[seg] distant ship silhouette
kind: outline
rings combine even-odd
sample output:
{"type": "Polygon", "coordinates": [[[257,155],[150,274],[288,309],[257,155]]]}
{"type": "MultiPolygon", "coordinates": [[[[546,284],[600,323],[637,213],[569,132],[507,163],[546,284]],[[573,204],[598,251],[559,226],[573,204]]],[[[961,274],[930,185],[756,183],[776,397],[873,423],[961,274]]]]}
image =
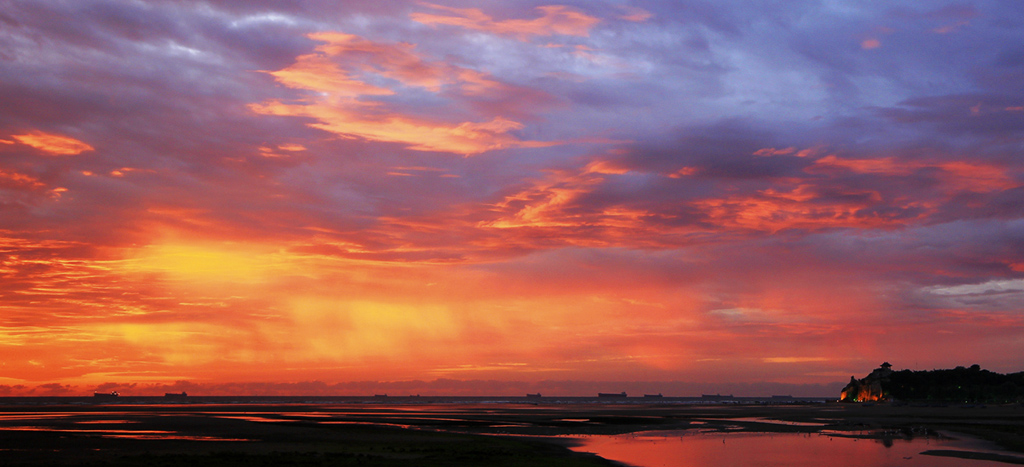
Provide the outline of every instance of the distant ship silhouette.
{"type": "Polygon", "coordinates": [[[101,399],[111,399],[119,397],[119,393],[115,391],[113,391],[109,393],[104,393],[94,392],[94,398],[101,399]]]}
{"type": "Polygon", "coordinates": [[[713,395],[706,394],[702,394],[701,398],[703,399],[712,400],[719,400],[734,399],[734,396],[732,394],[726,395],[717,394],[713,395]]]}

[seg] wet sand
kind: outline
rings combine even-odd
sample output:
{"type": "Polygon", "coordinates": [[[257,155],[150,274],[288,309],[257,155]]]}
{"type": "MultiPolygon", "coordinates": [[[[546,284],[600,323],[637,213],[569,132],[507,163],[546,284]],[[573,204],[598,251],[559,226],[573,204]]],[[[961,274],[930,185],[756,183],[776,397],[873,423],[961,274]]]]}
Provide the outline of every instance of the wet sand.
{"type": "MultiPolygon", "coordinates": [[[[576,436],[616,434],[656,430],[701,430],[705,432],[824,433],[844,437],[905,439],[917,436],[964,433],[995,442],[1006,451],[1005,461],[1019,460],[1024,450],[1024,408],[1019,406],[929,407],[842,404],[776,405],[701,405],[662,403],[599,403],[556,404],[535,403],[401,404],[161,404],[0,405],[0,453],[5,465],[75,465],[146,466],[371,465],[491,465],[495,466],[544,465],[593,466],[614,464],[594,456],[569,450],[576,436]]],[[[932,455],[967,456],[964,452],[937,451],[932,455]]]]}

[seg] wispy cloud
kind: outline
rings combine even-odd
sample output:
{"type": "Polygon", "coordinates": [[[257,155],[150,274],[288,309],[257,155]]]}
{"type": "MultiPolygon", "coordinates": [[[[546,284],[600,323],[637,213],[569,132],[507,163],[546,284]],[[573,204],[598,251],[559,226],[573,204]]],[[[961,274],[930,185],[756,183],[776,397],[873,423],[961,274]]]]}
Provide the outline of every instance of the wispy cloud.
{"type": "Polygon", "coordinates": [[[492,150],[521,147],[548,147],[558,142],[524,141],[514,135],[523,128],[522,124],[499,115],[485,116],[483,121],[451,121],[445,118],[446,109],[438,109],[437,119],[405,113],[382,102],[362,99],[371,96],[387,96],[411,91],[407,88],[421,88],[433,93],[441,93],[443,86],[455,88],[453,92],[479,96],[511,90],[483,73],[440,62],[427,62],[414,53],[411,44],[378,44],[353,35],[334,33],[316,33],[309,37],[324,43],[315,53],[298,57],[296,63],[281,70],[270,72],[281,84],[309,92],[306,97],[293,104],[279,101],[270,101],[249,106],[257,113],[284,116],[311,117],[317,121],[308,125],[346,137],[358,137],[376,141],[400,143],[413,150],[449,152],[466,155],[473,155],[492,150]],[[384,87],[367,83],[378,78],[396,81],[394,86],[384,87]]]}
{"type": "MultiPolygon", "coordinates": [[[[535,8],[541,15],[533,19],[517,19],[497,20],[477,8],[463,9],[428,3],[422,3],[423,7],[442,12],[441,14],[418,12],[410,13],[410,18],[417,22],[429,25],[449,25],[501,35],[510,35],[525,40],[531,36],[549,36],[553,35],[588,36],[591,28],[601,21],[597,18],[567,6],[557,5],[540,6],[535,8]]],[[[643,21],[643,12],[635,12],[627,19],[631,21],[643,21]]]]}

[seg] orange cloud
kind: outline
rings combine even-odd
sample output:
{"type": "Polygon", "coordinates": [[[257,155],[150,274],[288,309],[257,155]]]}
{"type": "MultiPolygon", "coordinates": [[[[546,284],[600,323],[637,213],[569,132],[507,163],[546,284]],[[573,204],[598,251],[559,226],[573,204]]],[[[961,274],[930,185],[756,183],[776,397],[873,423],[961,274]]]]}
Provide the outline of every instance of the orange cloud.
{"type": "Polygon", "coordinates": [[[295,64],[282,70],[270,72],[282,85],[313,92],[307,99],[293,104],[273,101],[250,105],[250,109],[257,113],[272,115],[310,117],[318,121],[308,125],[345,137],[405,144],[409,149],[473,155],[492,150],[515,147],[545,147],[559,143],[521,141],[512,132],[523,128],[523,124],[497,115],[483,121],[447,122],[407,115],[382,103],[364,100],[368,97],[397,94],[406,86],[419,87],[435,93],[453,87],[468,95],[490,95],[505,92],[508,88],[482,72],[458,67],[444,63],[428,62],[413,53],[414,46],[407,44],[380,44],[352,35],[326,32],[311,34],[311,38],[323,42],[314,53],[298,57],[295,64]],[[383,77],[398,82],[394,89],[366,83],[373,76],[383,77]]]}
{"type": "MultiPolygon", "coordinates": [[[[547,179],[535,181],[532,185],[505,197],[491,207],[498,217],[477,223],[477,228],[498,230],[509,233],[501,238],[501,242],[533,241],[528,237],[541,236],[538,240],[550,242],[555,239],[565,244],[592,246],[655,244],[664,245],[672,242],[672,236],[694,234],[706,230],[709,223],[720,229],[768,231],[773,232],[789,228],[824,228],[841,226],[862,227],[885,225],[893,222],[885,219],[865,219],[857,213],[868,206],[866,201],[859,204],[811,203],[818,195],[812,185],[802,185],[787,191],[770,189],[753,194],[689,201],[683,206],[659,206],[654,212],[641,208],[611,204],[590,206],[584,198],[606,184],[608,176],[627,176],[632,172],[606,161],[599,160],[590,163],[577,174],[569,172],[552,172],[547,179]],[[676,224],[673,213],[681,208],[702,213],[705,225],[701,227],[690,222],[676,224]],[[520,233],[525,238],[515,240],[520,233]]],[[[672,173],[669,178],[683,177],[681,173],[672,173]]],[[[694,171],[684,170],[686,175],[692,175],[694,171]]]]}
{"type": "Polygon", "coordinates": [[[306,150],[306,147],[300,144],[281,144],[283,145],[278,145],[278,149],[291,152],[304,151],[306,150]]]}
{"type": "Polygon", "coordinates": [[[375,74],[398,81],[404,85],[422,87],[435,92],[439,91],[449,70],[445,64],[427,63],[414,53],[415,46],[407,43],[389,44],[376,43],[354,35],[335,32],[310,33],[310,38],[324,43],[316,48],[316,53],[300,56],[293,65],[283,70],[271,72],[281,83],[293,88],[312,89],[336,93],[340,95],[394,95],[394,90],[371,85],[359,80],[350,78],[349,73],[375,74]]]}
{"type": "Polygon", "coordinates": [[[121,168],[113,170],[109,173],[110,176],[117,177],[123,177],[131,173],[156,173],[156,171],[151,169],[141,169],[130,167],[121,167],[121,168]]]}
{"type": "Polygon", "coordinates": [[[651,212],[647,208],[614,203],[593,205],[588,196],[606,183],[609,176],[647,176],[626,171],[602,160],[586,165],[579,173],[555,171],[545,179],[535,181],[488,207],[493,214],[489,219],[478,221],[474,226],[477,235],[484,235],[473,242],[484,249],[535,248],[539,246],[570,245],[590,247],[624,246],[640,246],[663,247],[678,241],[677,236],[698,232],[699,228],[688,224],[672,225],[675,215],[673,209],[651,212]]]}
{"type": "Polygon", "coordinates": [[[670,178],[681,178],[694,175],[700,171],[695,167],[684,167],[676,172],[672,173],[667,176],[670,178]]]}
{"type": "MultiPolygon", "coordinates": [[[[816,230],[837,228],[884,229],[913,224],[935,213],[944,200],[965,192],[984,193],[1010,189],[1022,185],[1004,168],[988,164],[953,161],[902,161],[895,158],[865,159],[845,159],[829,154],[805,169],[809,173],[826,177],[779,179],[769,188],[749,192],[711,194],[707,198],[662,202],[652,200],[641,203],[616,195],[614,186],[629,186],[630,177],[648,177],[652,174],[603,160],[594,160],[577,171],[552,171],[543,179],[533,181],[488,207],[494,216],[474,224],[478,231],[496,235],[479,237],[474,244],[496,248],[565,245],[589,246],[642,245],[659,248],[695,241],[712,236],[720,238],[752,232],[776,232],[793,229],[816,230]],[[882,175],[901,178],[918,177],[936,180],[934,192],[924,197],[907,197],[878,188],[837,185],[830,180],[844,180],[842,172],[882,175]]],[[[794,148],[757,150],[760,155],[807,156],[794,148]]],[[[699,168],[687,167],[676,172],[662,175],[670,180],[699,175],[699,168]]]]}
{"type": "MultiPolygon", "coordinates": [[[[812,185],[801,185],[789,191],[764,190],[752,195],[742,195],[696,201],[694,205],[709,218],[709,222],[722,227],[771,232],[776,232],[787,229],[816,229],[841,227],[864,228],[877,228],[908,223],[914,219],[881,217],[876,215],[863,215],[862,212],[881,199],[877,193],[855,193],[864,201],[842,203],[838,202],[810,203],[819,196],[812,185]]],[[[919,204],[913,203],[903,208],[918,208],[919,204]]]]}
{"type": "Polygon", "coordinates": [[[585,187],[573,187],[539,186],[528,191],[508,196],[495,206],[498,210],[510,211],[511,216],[504,216],[500,219],[484,223],[482,226],[492,228],[539,227],[567,227],[578,225],[582,219],[566,216],[564,211],[566,207],[582,194],[589,192],[585,187]]]}
{"type": "Polygon", "coordinates": [[[947,191],[965,191],[986,192],[1009,189],[1021,185],[1004,168],[988,164],[957,161],[941,161],[937,162],[921,161],[901,161],[894,158],[864,159],[841,159],[832,154],[816,161],[814,165],[806,169],[809,173],[819,173],[834,170],[843,170],[858,173],[887,175],[892,176],[906,176],[923,169],[938,169],[939,173],[938,177],[944,181],[943,187],[947,191]]]}
{"type": "Polygon", "coordinates": [[[258,148],[259,155],[266,158],[287,158],[291,157],[290,153],[294,153],[304,151],[307,149],[303,146],[298,144],[282,144],[284,145],[279,145],[275,148],[264,146],[258,148]]]}
{"type": "Polygon", "coordinates": [[[51,155],[76,155],[86,151],[93,151],[93,147],[83,142],[73,138],[39,131],[29,133],[20,135],[12,135],[12,137],[21,143],[35,148],[51,155]]]}
{"type": "MultiPolygon", "coordinates": [[[[579,200],[605,182],[608,175],[626,175],[629,171],[604,160],[595,160],[577,173],[565,171],[552,171],[546,179],[536,181],[519,191],[505,196],[503,200],[490,206],[490,210],[499,215],[495,218],[479,222],[477,227],[487,229],[574,229],[582,227],[593,229],[640,227],[638,219],[646,213],[614,206],[590,208],[579,206],[579,200]]],[[[560,240],[570,244],[592,244],[594,239],[580,237],[578,233],[566,235],[560,240]]]]}
{"type": "MultiPolygon", "coordinates": [[[[25,273],[26,281],[6,281],[5,288],[29,282],[28,290],[1,290],[7,298],[4,319],[0,321],[0,346],[18,346],[21,355],[32,355],[39,368],[16,359],[7,363],[11,374],[25,380],[66,378],[79,382],[99,383],[118,379],[143,382],[174,376],[222,381],[268,378],[387,378],[394,373],[413,378],[425,371],[444,375],[453,364],[483,368],[499,356],[530,362],[521,370],[528,373],[563,362],[548,352],[566,338],[561,330],[573,326],[579,339],[603,331],[575,326],[581,314],[613,317],[625,299],[614,298],[615,290],[604,289],[608,303],[586,303],[591,290],[552,290],[553,298],[533,292],[526,298],[501,294],[511,285],[476,268],[459,269],[457,265],[401,264],[354,260],[281,247],[280,242],[218,242],[181,236],[156,239],[150,245],[113,252],[121,259],[28,260],[15,257],[0,266],[25,273]],[[36,317],[30,326],[6,326],[28,309],[36,317]],[[530,339],[523,339],[524,329],[531,329],[530,339]],[[516,308],[514,315],[498,311],[516,308]],[[269,364],[277,372],[265,373],[269,364]]],[[[35,243],[0,236],[0,251],[13,247],[46,247],[35,243]]],[[[646,297],[632,306],[652,306],[646,297]]]]}
{"type": "MultiPolygon", "coordinates": [[[[649,241],[665,246],[666,239],[710,232],[743,231],[774,232],[790,229],[815,230],[833,228],[885,228],[913,223],[934,212],[940,200],[894,198],[872,189],[830,187],[827,181],[790,179],[777,181],[774,187],[743,194],[710,197],[654,207],[595,202],[605,196],[590,197],[591,193],[600,192],[610,176],[648,176],[607,161],[595,160],[577,172],[553,171],[548,177],[508,195],[489,209],[497,215],[476,225],[479,229],[507,231],[500,241],[515,242],[520,231],[524,242],[557,240],[563,244],[588,245],[642,244],[649,241]],[[682,222],[681,212],[691,220],[682,222]]],[[[960,162],[901,161],[894,158],[870,159],[844,159],[831,155],[819,159],[805,171],[825,175],[839,171],[906,177],[917,174],[941,180],[941,196],[951,196],[965,191],[988,192],[1009,189],[1021,185],[1001,167],[983,164],[960,162]]],[[[801,155],[795,148],[757,150],[758,155],[801,155]]],[[[666,176],[674,179],[696,175],[699,170],[689,167],[666,176]]]]}
{"type": "Polygon", "coordinates": [[[796,157],[805,158],[815,155],[822,149],[818,147],[812,147],[799,150],[795,147],[778,148],[772,147],[765,147],[767,148],[762,148],[752,153],[753,155],[765,157],[789,155],[796,157]]]}
{"type": "Polygon", "coordinates": [[[875,49],[881,47],[881,43],[878,39],[872,38],[862,40],[861,45],[862,49],[867,50],[875,49]]]}
{"type": "MultiPolygon", "coordinates": [[[[284,251],[279,244],[199,241],[183,237],[168,237],[146,246],[114,252],[121,259],[60,261],[13,258],[0,265],[3,274],[31,273],[24,279],[1,290],[7,298],[5,318],[15,318],[25,308],[49,318],[32,320],[34,333],[21,326],[5,328],[10,319],[0,320],[0,345],[16,345],[46,366],[59,362],[63,369],[41,368],[34,373],[18,372],[31,380],[37,373],[51,379],[62,372],[73,374],[81,381],[105,376],[89,374],[92,364],[71,365],[67,362],[102,359],[106,356],[146,355],[150,362],[103,361],[104,372],[115,368],[125,378],[144,382],[172,367],[191,377],[254,378],[269,361],[282,365],[361,365],[374,358],[407,362],[439,354],[458,352],[444,343],[465,327],[448,305],[422,303],[406,293],[376,293],[358,284],[379,273],[388,280],[372,280],[376,287],[421,289],[405,268],[380,269],[372,263],[284,251]],[[437,352],[425,352],[419,345],[428,341],[437,352]],[[285,290],[294,288],[297,279],[305,286],[284,294],[285,290]],[[12,291],[8,287],[25,283],[28,288],[12,291]],[[75,317],[90,316],[85,322],[75,317]]],[[[0,231],[0,252],[12,246],[46,248],[23,240],[5,238],[0,231]]]]}
{"type": "Polygon", "coordinates": [[[842,159],[834,155],[830,155],[817,160],[814,165],[807,169],[808,172],[819,172],[831,169],[841,169],[861,173],[870,173],[894,175],[903,175],[908,174],[912,170],[909,166],[897,163],[894,159],[890,158],[874,159],[842,159]]]}
{"type": "Polygon", "coordinates": [[[959,161],[939,163],[938,167],[946,173],[945,180],[950,187],[961,190],[980,192],[986,192],[1010,189],[1022,185],[1003,168],[997,166],[959,161]]]}
{"type": "Polygon", "coordinates": [[[423,3],[427,7],[449,13],[447,14],[411,13],[410,18],[415,21],[430,25],[450,25],[502,35],[512,35],[524,40],[530,36],[549,36],[553,35],[588,36],[590,29],[601,20],[561,5],[542,6],[535,8],[541,12],[541,17],[530,20],[495,20],[490,16],[475,8],[463,9],[433,4],[423,3]]]}
{"type": "MultiPolygon", "coordinates": [[[[772,268],[765,290],[734,298],[736,308],[709,313],[700,311],[707,303],[705,282],[671,276],[671,291],[644,276],[651,266],[638,251],[608,253],[632,257],[638,269],[612,271],[593,267],[590,253],[584,263],[572,260],[572,249],[519,262],[472,265],[359,261],[308,251],[301,254],[279,241],[200,241],[184,237],[157,238],[151,244],[119,252],[120,259],[54,259],[49,250],[42,259],[12,258],[0,267],[23,271],[25,280],[4,281],[2,288],[32,282],[27,290],[1,290],[7,299],[0,325],[0,345],[16,357],[6,360],[8,375],[19,384],[58,380],[63,383],[98,384],[115,381],[144,384],[185,379],[216,383],[269,380],[278,382],[451,377],[538,379],[560,373],[576,378],[650,378],[650,371],[701,373],[701,360],[722,362],[709,368],[743,365],[813,363],[842,330],[855,336],[850,344],[857,350],[857,319],[877,308],[863,305],[874,297],[853,283],[848,290],[828,282],[829,273],[805,271],[814,281],[772,282],[785,267],[772,268]],[[518,274],[494,273],[495,267],[527,268],[518,274]],[[29,324],[19,324],[24,316],[33,316],[29,324]]],[[[545,214],[555,216],[558,209],[573,209],[589,183],[600,181],[600,171],[585,174],[561,173],[536,187],[552,190],[581,188],[545,214]]],[[[0,231],[0,251],[76,248],[77,244],[48,245],[4,237],[0,231]]],[[[807,200],[812,194],[800,191],[769,194],[790,201],[807,200]]],[[[711,264],[698,273],[703,277],[721,275],[721,271],[711,264]]],[[[639,214],[622,209],[615,219],[623,220],[639,214]]],[[[395,169],[431,172],[431,168],[414,166],[395,169]]],[[[336,242],[341,249],[359,247],[336,242]]]]}
{"type": "Polygon", "coordinates": [[[630,170],[624,167],[619,167],[611,162],[603,160],[596,160],[588,164],[584,169],[584,173],[611,174],[615,174],[619,175],[628,173],[630,170]]]}
{"type": "Polygon", "coordinates": [[[0,169],[0,186],[5,186],[17,188],[24,188],[33,189],[46,187],[38,178],[16,172],[0,169]]]}
{"type": "Polygon", "coordinates": [[[384,95],[393,95],[394,91],[376,86],[351,78],[347,72],[343,70],[326,56],[318,54],[302,55],[296,59],[296,63],[285,69],[268,73],[283,85],[293,88],[317,90],[336,96],[384,95]]]}
{"type": "Polygon", "coordinates": [[[250,105],[252,110],[260,114],[313,117],[319,121],[309,126],[347,137],[358,137],[376,141],[401,143],[410,149],[422,151],[436,151],[472,155],[492,150],[516,147],[544,147],[559,144],[555,142],[521,141],[509,132],[523,128],[523,124],[499,117],[486,122],[441,123],[397,114],[376,116],[354,110],[365,106],[352,102],[344,103],[336,102],[317,102],[310,104],[292,105],[275,102],[250,105]],[[353,109],[346,108],[346,104],[353,109]]]}

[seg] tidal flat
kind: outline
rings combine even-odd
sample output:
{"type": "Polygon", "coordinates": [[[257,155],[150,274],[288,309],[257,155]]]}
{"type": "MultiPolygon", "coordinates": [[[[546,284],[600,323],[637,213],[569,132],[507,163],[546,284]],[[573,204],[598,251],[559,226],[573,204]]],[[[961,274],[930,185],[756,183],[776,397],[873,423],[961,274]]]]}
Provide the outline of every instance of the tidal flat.
{"type": "MultiPolygon", "coordinates": [[[[599,466],[622,465],[585,450],[588,443],[627,435],[648,440],[653,432],[665,439],[713,438],[725,445],[759,435],[775,436],[776,445],[793,437],[814,437],[877,444],[878,450],[914,440],[943,440],[962,436],[989,442],[990,449],[962,449],[954,445],[926,445],[912,455],[943,459],[969,459],[973,462],[1024,463],[1024,406],[904,406],[825,403],[805,404],[728,404],[710,405],[663,401],[649,403],[641,401],[601,402],[576,401],[420,402],[365,401],[360,403],[300,402],[165,403],[126,400],[102,404],[54,401],[39,403],[24,399],[0,402],[0,457],[5,465],[124,466],[238,466],[285,465],[312,466],[479,466],[599,466]]],[[[699,462],[695,457],[692,462],[667,465],[715,465],[713,459],[699,462]]]]}

